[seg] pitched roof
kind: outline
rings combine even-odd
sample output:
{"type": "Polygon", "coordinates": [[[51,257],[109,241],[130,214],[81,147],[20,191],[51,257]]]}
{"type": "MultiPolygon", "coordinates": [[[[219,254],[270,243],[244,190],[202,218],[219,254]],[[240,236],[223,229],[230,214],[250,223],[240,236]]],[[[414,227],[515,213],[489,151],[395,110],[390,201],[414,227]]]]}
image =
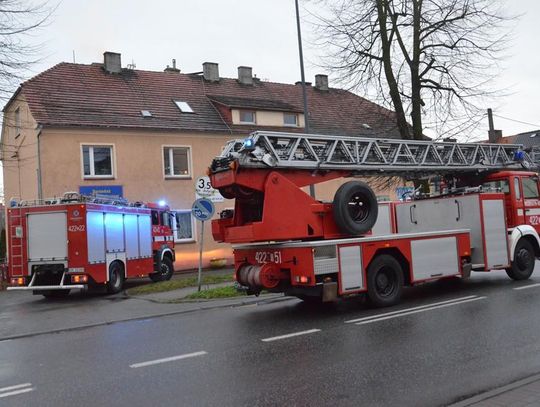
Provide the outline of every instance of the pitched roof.
{"type": "Polygon", "coordinates": [[[509,139],[509,142],[513,144],[522,144],[524,148],[535,147],[540,146],[540,129],[535,131],[530,131],[507,137],[504,137],[504,139],[509,139]]]}
{"type": "MultiPolygon", "coordinates": [[[[207,82],[200,75],[123,69],[119,75],[106,73],[101,64],[88,65],[69,63],[60,63],[22,84],[19,90],[25,96],[34,119],[43,126],[74,126],[216,132],[249,132],[262,127],[233,125],[220,115],[219,110],[213,101],[232,107],[250,107],[258,109],[299,112],[303,103],[301,86],[255,80],[253,85],[242,85],[235,79],[221,78],[219,82],[207,82]],[[173,100],[186,101],[193,108],[194,114],[180,112],[173,100]],[[143,118],[140,110],[149,110],[152,118],[143,118]]],[[[310,131],[319,134],[357,135],[398,138],[399,134],[395,124],[394,113],[348,91],[334,88],[324,92],[310,86],[307,88],[310,131]]],[[[280,128],[264,127],[265,130],[284,130],[280,128]]]]}

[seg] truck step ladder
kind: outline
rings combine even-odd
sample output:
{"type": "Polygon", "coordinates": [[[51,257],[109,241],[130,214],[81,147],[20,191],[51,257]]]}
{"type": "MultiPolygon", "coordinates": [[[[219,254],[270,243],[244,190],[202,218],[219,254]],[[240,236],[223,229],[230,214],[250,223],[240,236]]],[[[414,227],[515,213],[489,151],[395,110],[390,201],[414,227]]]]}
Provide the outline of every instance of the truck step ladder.
{"type": "Polygon", "coordinates": [[[535,169],[536,166],[528,153],[524,151],[522,145],[506,144],[440,142],[430,141],[374,138],[257,131],[244,140],[231,140],[225,146],[220,156],[215,158],[211,168],[215,172],[226,169],[231,160],[237,160],[239,166],[249,168],[271,168],[317,170],[344,170],[360,175],[387,175],[405,176],[442,175],[460,173],[476,173],[486,171],[535,169]]]}

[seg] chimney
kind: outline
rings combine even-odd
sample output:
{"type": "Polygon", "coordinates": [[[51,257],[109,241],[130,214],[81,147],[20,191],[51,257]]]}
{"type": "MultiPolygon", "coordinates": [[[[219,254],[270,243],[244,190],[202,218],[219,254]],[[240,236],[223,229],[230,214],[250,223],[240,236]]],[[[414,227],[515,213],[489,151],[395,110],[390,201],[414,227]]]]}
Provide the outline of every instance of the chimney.
{"type": "Polygon", "coordinates": [[[328,83],[328,76],[323,74],[318,74],[316,75],[315,76],[315,88],[322,91],[327,91],[329,90],[328,83]]]}
{"type": "Polygon", "coordinates": [[[175,73],[180,73],[180,68],[179,70],[176,66],[176,59],[172,59],[172,65],[174,66],[170,67],[168,64],[167,66],[164,71],[164,72],[175,73]]]}
{"type": "Polygon", "coordinates": [[[253,85],[252,68],[250,67],[243,66],[239,66],[238,69],[238,81],[242,84],[249,85],[253,85]]]}
{"type": "Polygon", "coordinates": [[[219,70],[218,65],[217,63],[209,62],[204,62],[203,65],[203,76],[205,80],[213,82],[218,82],[220,78],[219,77],[219,70]]]}
{"type": "Polygon", "coordinates": [[[502,130],[495,130],[494,127],[493,117],[493,113],[491,108],[488,108],[487,112],[488,114],[488,122],[489,126],[488,135],[488,139],[490,143],[497,143],[501,140],[502,136],[502,130]]]}
{"type": "Polygon", "coordinates": [[[121,73],[122,68],[121,65],[121,54],[108,51],[104,53],[104,68],[106,72],[111,73],[121,73]]]}

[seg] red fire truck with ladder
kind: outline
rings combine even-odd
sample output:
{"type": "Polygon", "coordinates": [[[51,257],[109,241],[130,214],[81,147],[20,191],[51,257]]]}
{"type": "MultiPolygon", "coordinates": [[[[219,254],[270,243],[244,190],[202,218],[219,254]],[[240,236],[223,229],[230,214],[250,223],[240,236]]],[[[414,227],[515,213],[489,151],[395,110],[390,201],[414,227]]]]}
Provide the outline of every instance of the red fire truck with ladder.
{"type": "Polygon", "coordinates": [[[520,280],[529,278],[540,255],[540,205],[539,180],[530,156],[518,145],[443,142],[346,137],[258,131],[243,140],[234,140],[228,143],[209,169],[212,186],[218,189],[224,197],[235,200],[234,210],[224,210],[212,224],[214,240],[233,243],[236,279],[253,294],[265,290],[293,295],[306,300],[333,301],[337,298],[365,293],[374,306],[393,305],[399,301],[403,287],[443,278],[457,277],[468,278],[473,271],[505,270],[511,279],[520,280]],[[378,203],[375,194],[367,184],[356,179],[340,185],[331,203],[317,201],[301,189],[309,185],[343,177],[366,177],[377,175],[417,179],[438,176],[448,185],[436,196],[412,194],[411,198],[400,202],[378,203]]]}
{"type": "Polygon", "coordinates": [[[169,209],[166,205],[154,204],[130,203],[124,200],[99,196],[87,197],[71,192],[57,198],[35,201],[13,202],[7,212],[8,270],[9,290],[28,290],[46,297],[59,297],[68,295],[70,290],[103,287],[111,294],[121,291],[124,280],[130,277],[140,277],[148,275],[153,281],[169,280],[174,272],[173,266],[175,258],[174,243],[169,209]]]}

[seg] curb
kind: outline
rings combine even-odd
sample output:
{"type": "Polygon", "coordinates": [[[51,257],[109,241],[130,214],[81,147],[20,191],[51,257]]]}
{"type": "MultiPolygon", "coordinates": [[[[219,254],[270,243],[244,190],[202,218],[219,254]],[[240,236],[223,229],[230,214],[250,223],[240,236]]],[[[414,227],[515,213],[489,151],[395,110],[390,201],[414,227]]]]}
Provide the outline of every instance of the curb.
{"type": "MultiPolygon", "coordinates": [[[[233,308],[248,305],[267,303],[271,303],[287,301],[295,298],[293,297],[285,297],[280,294],[276,297],[269,297],[275,294],[269,294],[268,297],[256,300],[236,302],[211,306],[203,306],[196,308],[185,310],[180,310],[162,313],[133,317],[82,325],[64,328],[53,329],[49,330],[37,331],[22,334],[0,337],[0,343],[6,341],[49,334],[74,331],[115,324],[118,323],[157,318],[175,315],[187,314],[199,311],[210,310],[222,308],[233,308]]],[[[216,299],[214,300],[206,300],[202,303],[207,304],[214,301],[222,301],[227,299],[216,299]]],[[[141,299],[136,297],[128,297],[132,299],[141,299]]]]}
{"type": "Polygon", "coordinates": [[[452,404],[448,405],[448,407],[466,407],[474,404],[497,396],[510,391],[529,384],[536,381],[540,380],[540,374],[536,374],[501,387],[488,391],[466,399],[452,404]]]}

